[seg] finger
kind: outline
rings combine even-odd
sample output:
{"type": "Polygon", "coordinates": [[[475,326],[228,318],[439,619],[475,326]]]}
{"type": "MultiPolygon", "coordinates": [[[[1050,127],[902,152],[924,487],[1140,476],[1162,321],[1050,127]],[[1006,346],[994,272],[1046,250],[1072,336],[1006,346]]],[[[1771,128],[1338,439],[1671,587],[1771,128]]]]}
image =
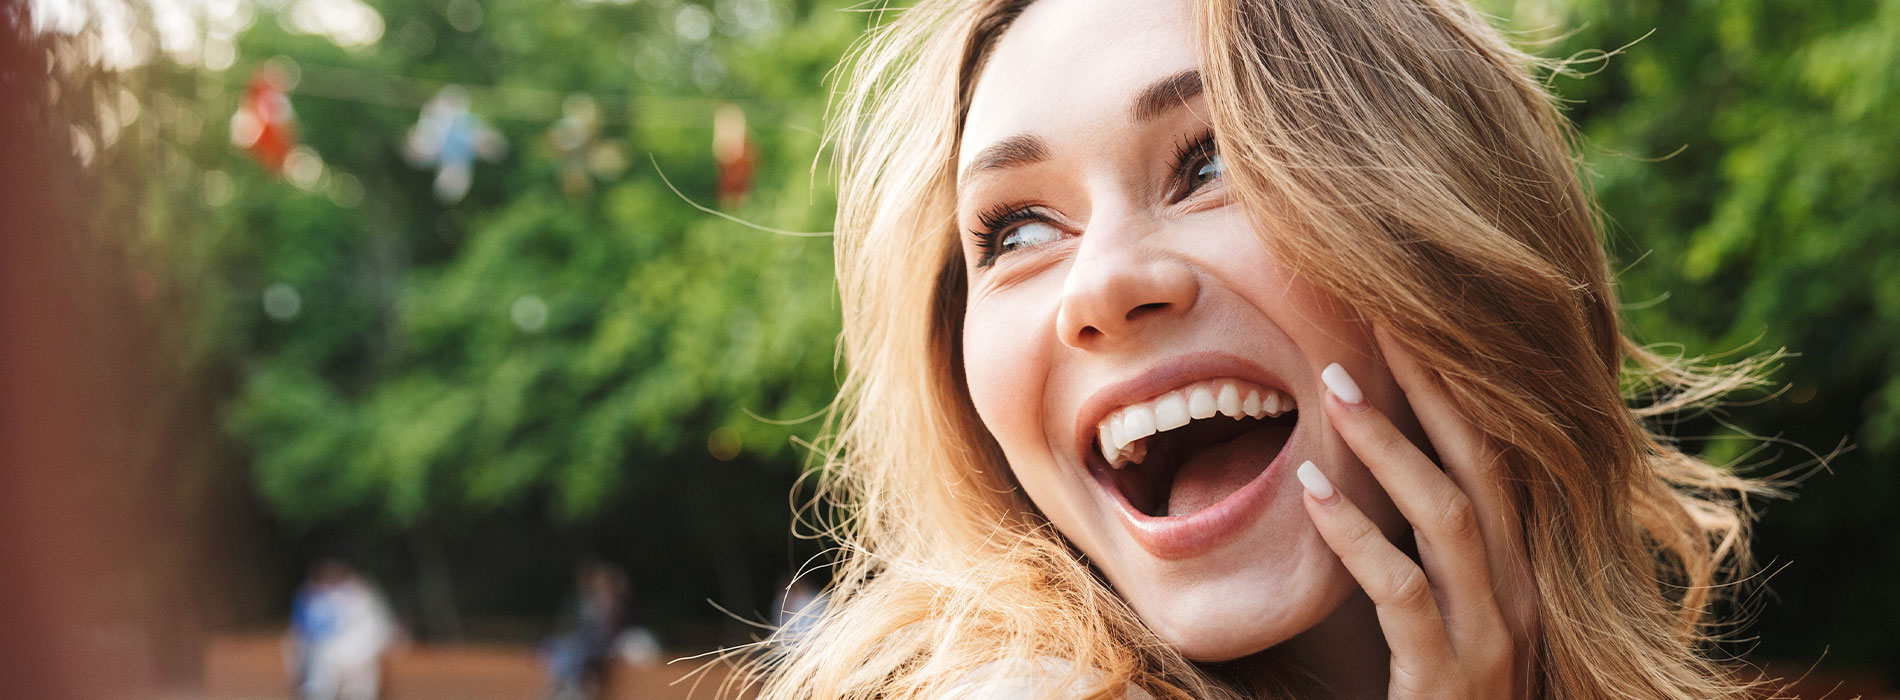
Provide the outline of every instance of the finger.
{"type": "Polygon", "coordinates": [[[1514,496],[1508,490],[1503,458],[1493,442],[1466,418],[1466,413],[1450,398],[1442,381],[1384,328],[1375,326],[1374,334],[1382,355],[1451,478],[1471,499],[1484,539],[1499,605],[1519,642],[1524,644],[1535,632],[1537,614],[1534,587],[1514,496]]]}
{"type": "Polygon", "coordinates": [[[1347,371],[1336,363],[1321,373],[1330,395],[1323,406],[1331,423],[1392,499],[1417,534],[1422,564],[1444,606],[1442,611],[1455,639],[1501,633],[1504,628],[1496,603],[1484,540],[1471,499],[1377,408],[1368,403],[1347,371]]]}
{"type": "Polygon", "coordinates": [[[1342,494],[1313,462],[1304,462],[1296,473],[1306,491],[1303,503],[1318,532],[1375,605],[1380,624],[1392,653],[1392,668],[1409,676],[1408,686],[1418,689],[1415,683],[1434,677],[1433,669],[1449,669],[1457,661],[1425,572],[1386,538],[1379,528],[1342,494]]]}

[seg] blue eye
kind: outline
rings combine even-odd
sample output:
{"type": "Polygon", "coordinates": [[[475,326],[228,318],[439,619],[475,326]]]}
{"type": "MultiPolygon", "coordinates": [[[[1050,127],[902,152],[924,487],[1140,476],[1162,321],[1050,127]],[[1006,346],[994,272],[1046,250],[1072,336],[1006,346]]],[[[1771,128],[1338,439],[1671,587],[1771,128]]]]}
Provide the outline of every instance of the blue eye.
{"type": "Polygon", "coordinates": [[[1221,155],[1214,153],[1193,172],[1187,187],[1190,192],[1198,189],[1224,174],[1224,161],[1221,155]]]}
{"type": "Polygon", "coordinates": [[[1003,204],[978,214],[980,227],[969,232],[981,254],[977,262],[978,267],[987,267],[1004,254],[1061,240],[1063,233],[1040,207],[1015,204],[1003,204]]]}
{"type": "Polygon", "coordinates": [[[1045,222],[1037,221],[1029,221],[1013,229],[1003,237],[1000,246],[1005,251],[1034,246],[1055,241],[1060,238],[1061,232],[1055,227],[1045,222]]]}
{"type": "Polygon", "coordinates": [[[1224,176],[1225,168],[1224,160],[1217,148],[1213,134],[1210,129],[1176,146],[1174,162],[1174,172],[1178,189],[1175,197],[1183,199],[1224,176]]]}

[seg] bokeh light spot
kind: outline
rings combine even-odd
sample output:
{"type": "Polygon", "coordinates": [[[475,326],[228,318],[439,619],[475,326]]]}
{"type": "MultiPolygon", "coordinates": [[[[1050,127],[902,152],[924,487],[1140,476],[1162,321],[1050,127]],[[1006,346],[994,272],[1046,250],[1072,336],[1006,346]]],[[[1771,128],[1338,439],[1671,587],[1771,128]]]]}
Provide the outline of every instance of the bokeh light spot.
{"type": "Polygon", "coordinates": [[[363,200],[366,191],[359,178],[351,174],[338,172],[333,175],[328,192],[330,200],[339,207],[348,209],[358,207],[363,200]]]}
{"type": "Polygon", "coordinates": [[[510,307],[510,317],[517,327],[521,330],[528,333],[538,333],[544,329],[547,323],[549,310],[545,302],[538,296],[531,294],[526,294],[516,299],[510,307]]]}
{"type": "Polygon", "coordinates": [[[271,284],[264,292],[262,299],[265,314],[274,320],[282,322],[292,320],[301,312],[301,297],[294,287],[284,282],[271,284]]]}
{"type": "Polygon", "coordinates": [[[229,203],[233,199],[235,185],[231,177],[226,173],[220,170],[211,170],[203,173],[201,194],[204,203],[211,207],[221,207],[229,203]]]}
{"type": "Polygon", "coordinates": [[[738,431],[730,427],[723,426],[712,430],[708,438],[708,451],[716,459],[723,461],[729,461],[737,457],[742,448],[743,443],[738,431]]]}
{"type": "Polygon", "coordinates": [[[472,32],[480,28],[484,19],[484,14],[482,6],[474,0],[451,0],[444,11],[445,17],[452,28],[462,32],[472,32]]]}
{"type": "Polygon", "coordinates": [[[685,4],[678,12],[675,17],[674,27],[678,37],[687,42],[694,43],[704,41],[710,34],[712,26],[712,18],[709,12],[702,6],[691,4],[685,4]]]}
{"type": "Polygon", "coordinates": [[[290,153],[284,163],[284,173],[294,186],[307,191],[313,190],[319,186],[325,173],[325,166],[320,155],[307,146],[299,146],[290,153]]]}

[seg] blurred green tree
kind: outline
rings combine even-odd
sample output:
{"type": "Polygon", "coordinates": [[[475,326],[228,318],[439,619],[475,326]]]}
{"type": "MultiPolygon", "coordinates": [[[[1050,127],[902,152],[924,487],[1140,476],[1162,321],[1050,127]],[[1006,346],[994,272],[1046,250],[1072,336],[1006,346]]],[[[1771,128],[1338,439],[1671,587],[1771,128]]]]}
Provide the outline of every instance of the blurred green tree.
{"type": "Polygon", "coordinates": [[[701,590],[719,590],[728,605],[755,604],[743,542],[783,542],[788,488],[802,459],[790,440],[816,424],[775,422],[812,415],[829,403],[837,320],[830,282],[830,239],[768,232],[700,213],[692,203],[718,204],[713,114],[728,102],[749,118],[750,191],[723,203],[737,216],[802,231],[828,231],[833,198],[828,179],[816,176],[824,74],[864,25],[860,14],[761,0],[621,3],[446,0],[390,0],[378,3],[361,46],[316,35],[300,4],[245,6],[257,15],[235,38],[234,64],[221,71],[163,62],[147,69],[152,96],[195,114],[177,142],[183,177],[154,182],[175,203],[173,230],[151,242],[168,297],[188,312],[176,335],[192,370],[230,387],[220,415],[269,513],[293,533],[329,528],[403,542],[420,584],[425,633],[456,633],[452,582],[475,574],[453,568],[451,551],[477,549],[476,524],[497,519],[557,530],[602,519],[609,505],[640,507],[620,521],[679,550],[671,563],[701,590]],[[459,85],[512,147],[500,162],[477,162],[467,198],[447,203],[431,193],[434,171],[404,162],[404,143],[426,99],[447,85],[459,85]],[[302,145],[279,178],[228,145],[224,134],[251,72],[263,66],[285,75],[302,145]],[[567,113],[590,105],[601,129],[595,167],[573,174],[550,129],[567,113]],[[713,587],[689,561],[718,558],[713,587]]]}

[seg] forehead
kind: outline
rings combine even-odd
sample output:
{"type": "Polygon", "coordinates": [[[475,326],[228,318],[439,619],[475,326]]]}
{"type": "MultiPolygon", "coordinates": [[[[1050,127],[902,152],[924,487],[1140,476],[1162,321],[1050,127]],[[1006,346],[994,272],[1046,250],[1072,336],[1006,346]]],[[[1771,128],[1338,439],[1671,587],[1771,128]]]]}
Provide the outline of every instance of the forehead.
{"type": "Polygon", "coordinates": [[[984,146],[1017,134],[1030,133],[1047,137],[1132,121],[1129,104],[1144,86],[1198,65],[1191,7],[1186,0],[1041,0],[1030,6],[1005,32],[988,59],[973,92],[959,151],[959,170],[984,146]]]}

